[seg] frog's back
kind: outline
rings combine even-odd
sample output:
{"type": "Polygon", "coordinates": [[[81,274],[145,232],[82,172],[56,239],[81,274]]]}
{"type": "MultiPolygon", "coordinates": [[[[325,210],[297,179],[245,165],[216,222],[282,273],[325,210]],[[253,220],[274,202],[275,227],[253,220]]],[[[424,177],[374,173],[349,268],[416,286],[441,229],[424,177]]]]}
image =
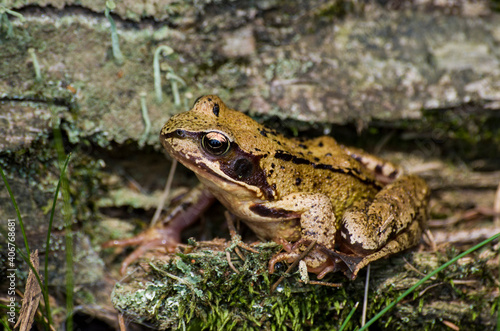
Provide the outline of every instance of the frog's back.
{"type": "Polygon", "coordinates": [[[343,148],[335,142],[333,138],[326,136],[308,140],[294,138],[290,139],[268,134],[268,136],[273,142],[274,153],[261,159],[262,167],[269,183],[280,195],[278,199],[288,194],[300,192],[322,193],[330,197],[337,215],[340,214],[355,201],[362,198],[371,198],[383,187],[372,174],[368,171],[357,161],[344,152],[343,148]]]}

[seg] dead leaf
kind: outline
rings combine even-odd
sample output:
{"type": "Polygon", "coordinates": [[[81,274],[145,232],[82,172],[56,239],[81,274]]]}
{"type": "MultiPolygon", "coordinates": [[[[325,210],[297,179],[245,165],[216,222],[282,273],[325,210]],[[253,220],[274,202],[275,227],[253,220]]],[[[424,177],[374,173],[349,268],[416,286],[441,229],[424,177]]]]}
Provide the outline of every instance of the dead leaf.
{"type": "MultiPolygon", "coordinates": [[[[41,298],[41,289],[36,277],[31,268],[30,268],[22,301],[22,306],[19,314],[19,318],[14,328],[20,327],[19,328],[20,331],[29,331],[33,323],[35,314],[38,308],[39,303],[41,298]]],[[[36,250],[30,254],[30,260],[34,270],[39,274],[39,265],[38,250],[36,250]]]]}

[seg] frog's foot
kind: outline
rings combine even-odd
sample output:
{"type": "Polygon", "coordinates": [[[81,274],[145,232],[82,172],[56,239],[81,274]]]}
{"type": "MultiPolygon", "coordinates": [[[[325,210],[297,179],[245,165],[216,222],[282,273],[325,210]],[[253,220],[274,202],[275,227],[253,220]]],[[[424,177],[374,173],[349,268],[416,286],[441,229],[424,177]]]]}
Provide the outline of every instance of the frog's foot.
{"type": "Polygon", "coordinates": [[[292,250],[293,245],[289,242],[286,240],[282,238],[275,238],[274,240],[277,244],[282,245],[283,248],[286,252],[290,253],[292,250]]]}
{"type": "Polygon", "coordinates": [[[274,273],[275,265],[277,263],[285,261],[288,263],[292,263],[300,257],[302,253],[300,250],[300,245],[306,245],[308,242],[302,238],[293,244],[282,238],[275,238],[274,241],[278,244],[282,245],[285,252],[274,255],[269,262],[269,271],[271,274],[274,273]]]}
{"type": "MultiPolygon", "coordinates": [[[[341,260],[335,260],[330,258],[324,259],[325,255],[318,251],[313,250],[303,259],[307,266],[307,271],[310,273],[315,273],[318,279],[323,279],[327,273],[338,271],[340,268],[338,262],[341,260]],[[317,262],[323,260],[322,262],[317,262]]],[[[273,256],[269,262],[269,272],[270,274],[274,273],[275,269],[275,264],[284,261],[290,264],[301,258],[302,252],[296,250],[296,251],[280,253],[273,256]]]]}
{"type": "Polygon", "coordinates": [[[174,253],[180,241],[180,233],[169,227],[162,228],[154,227],[146,230],[134,237],[121,240],[113,240],[106,242],[102,245],[103,248],[116,247],[123,247],[135,245],[139,245],[140,246],[125,258],[121,265],[120,273],[124,274],[128,266],[142,256],[146,252],[158,248],[162,248],[166,250],[167,253],[174,253]]]}
{"type": "Polygon", "coordinates": [[[351,278],[353,280],[356,278],[359,271],[361,269],[368,264],[372,260],[369,260],[365,257],[353,254],[347,254],[333,250],[326,249],[322,246],[321,251],[329,256],[328,260],[333,261],[336,267],[333,271],[342,270],[346,276],[351,278]]]}
{"type": "Polygon", "coordinates": [[[302,259],[306,263],[308,272],[317,274],[317,279],[322,279],[327,273],[339,270],[338,262],[342,262],[337,258],[331,258],[321,250],[321,248],[312,249],[311,251],[307,252],[300,248],[301,246],[309,244],[309,240],[303,239],[303,238],[292,244],[283,239],[276,239],[275,242],[282,244],[284,249],[287,252],[276,254],[269,262],[269,272],[273,274],[276,263],[284,261],[288,263],[293,263],[300,259],[302,259]]]}
{"type": "Polygon", "coordinates": [[[337,263],[330,259],[326,261],[321,265],[317,267],[308,267],[308,269],[307,269],[309,273],[314,273],[316,274],[318,279],[320,279],[324,278],[327,274],[331,272],[335,272],[339,269],[337,263]]]}

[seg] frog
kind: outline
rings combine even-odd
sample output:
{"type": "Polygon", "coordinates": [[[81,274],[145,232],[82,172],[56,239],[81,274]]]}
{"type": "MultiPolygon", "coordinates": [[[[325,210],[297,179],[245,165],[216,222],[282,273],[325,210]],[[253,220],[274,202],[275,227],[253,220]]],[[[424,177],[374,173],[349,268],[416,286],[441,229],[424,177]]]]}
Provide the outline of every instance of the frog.
{"type": "Polygon", "coordinates": [[[269,266],[270,273],[274,272],[276,263],[285,261],[290,262],[298,258],[310,243],[315,242],[315,248],[303,258],[309,272],[316,273],[319,280],[331,272],[342,271],[354,280],[362,268],[372,262],[415,246],[419,241],[427,222],[427,208],[430,191],[424,180],[416,175],[405,175],[400,168],[360,149],[343,146],[330,136],[323,136],[310,139],[288,137],[257,122],[245,114],[228,107],[217,95],[207,95],[197,99],[191,110],[175,115],[168,120],[161,130],[160,141],[167,152],[196,175],[205,188],[234,215],[241,220],[262,240],[274,240],[283,244],[285,251],[272,257],[269,266]]]}
{"type": "Polygon", "coordinates": [[[427,209],[430,192],[426,182],[418,176],[404,173],[400,167],[357,148],[343,146],[329,135],[312,138],[288,137],[257,122],[246,114],[229,107],[216,95],[206,95],[197,99],[190,110],[172,116],[161,129],[160,140],[168,154],[195,173],[202,185],[196,189],[206,192],[200,195],[215,197],[235,216],[246,224],[261,241],[273,240],[283,245],[283,250],[269,260],[269,272],[274,273],[278,262],[291,263],[301,258],[310,273],[321,279],[329,273],[340,271],[353,280],[361,269],[370,263],[413,247],[419,242],[427,221],[427,209]]]}

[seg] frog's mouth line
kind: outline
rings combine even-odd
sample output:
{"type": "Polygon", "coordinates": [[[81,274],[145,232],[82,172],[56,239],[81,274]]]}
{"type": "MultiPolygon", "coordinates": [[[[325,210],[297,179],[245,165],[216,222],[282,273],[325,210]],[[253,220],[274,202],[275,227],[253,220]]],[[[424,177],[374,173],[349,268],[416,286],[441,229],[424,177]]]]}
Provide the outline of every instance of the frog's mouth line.
{"type": "Polygon", "coordinates": [[[232,192],[237,192],[243,189],[254,192],[252,194],[261,194],[259,189],[248,185],[244,182],[236,181],[232,178],[223,176],[212,170],[206,163],[201,161],[201,158],[195,157],[189,157],[182,153],[176,151],[170,152],[171,155],[189,169],[194,172],[200,181],[206,186],[210,188],[222,188],[223,191],[232,192]]]}

